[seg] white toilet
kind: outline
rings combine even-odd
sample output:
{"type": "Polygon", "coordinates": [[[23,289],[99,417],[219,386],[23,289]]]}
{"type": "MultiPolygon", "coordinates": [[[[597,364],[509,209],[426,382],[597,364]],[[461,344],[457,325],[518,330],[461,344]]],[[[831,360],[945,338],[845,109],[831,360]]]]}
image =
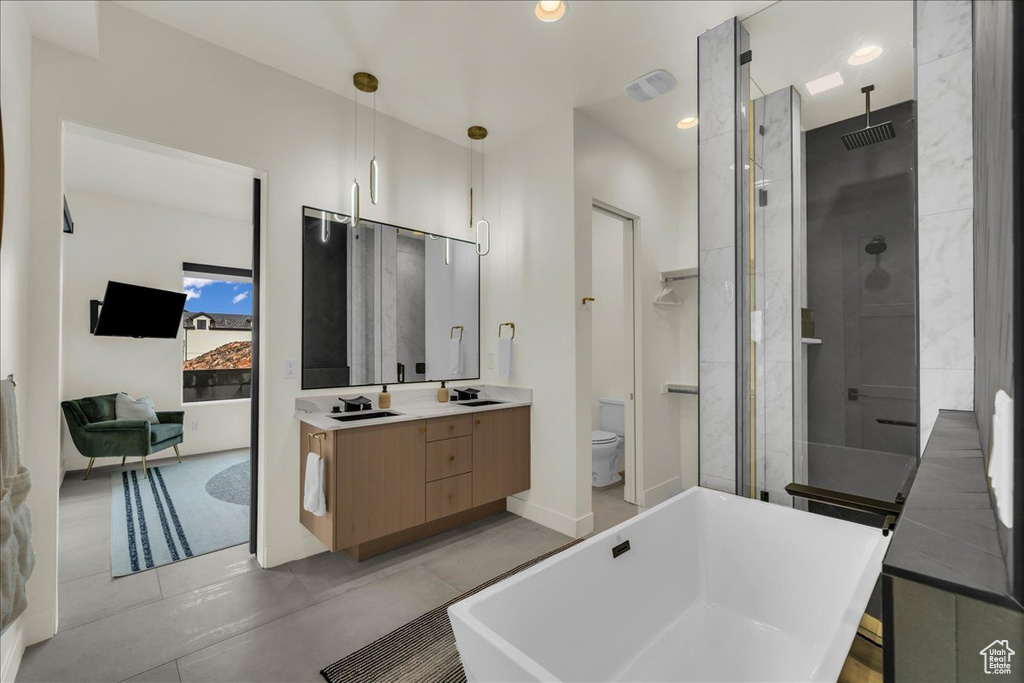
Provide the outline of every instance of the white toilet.
{"type": "Polygon", "coordinates": [[[625,423],[624,400],[616,398],[601,397],[599,401],[599,430],[592,431],[592,487],[597,488],[613,485],[623,480],[618,471],[623,470],[625,423]]]}

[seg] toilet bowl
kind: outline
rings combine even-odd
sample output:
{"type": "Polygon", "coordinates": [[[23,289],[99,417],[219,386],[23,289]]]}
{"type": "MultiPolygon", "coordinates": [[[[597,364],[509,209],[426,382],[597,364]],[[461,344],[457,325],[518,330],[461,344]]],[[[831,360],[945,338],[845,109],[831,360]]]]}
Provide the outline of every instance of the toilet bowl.
{"type": "Polygon", "coordinates": [[[599,429],[592,431],[592,486],[598,488],[612,485],[621,481],[620,471],[624,466],[625,404],[623,399],[603,397],[599,399],[599,429]]]}
{"type": "Polygon", "coordinates": [[[622,438],[611,432],[598,430],[592,432],[592,486],[596,488],[607,486],[617,483],[623,479],[619,474],[620,454],[622,450],[622,438]]]}

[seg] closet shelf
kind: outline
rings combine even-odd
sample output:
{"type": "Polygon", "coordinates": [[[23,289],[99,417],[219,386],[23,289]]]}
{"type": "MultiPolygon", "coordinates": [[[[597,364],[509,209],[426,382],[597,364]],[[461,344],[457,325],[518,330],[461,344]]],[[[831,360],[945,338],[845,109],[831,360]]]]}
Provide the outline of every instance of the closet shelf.
{"type": "Polygon", "coordinates": [[[699,274],[698,268],[695,267],[688,268],[668,270],[661,271],[661,277],[662,281],[668,284],[678,281],[688,280],[697,278],[699,274]]]}
{"type": "Polygon", "coordinates": [[[818,345],[822,344],[822,340],[819,338],[801,337],[801,342],[806,345],[818,345]]]}

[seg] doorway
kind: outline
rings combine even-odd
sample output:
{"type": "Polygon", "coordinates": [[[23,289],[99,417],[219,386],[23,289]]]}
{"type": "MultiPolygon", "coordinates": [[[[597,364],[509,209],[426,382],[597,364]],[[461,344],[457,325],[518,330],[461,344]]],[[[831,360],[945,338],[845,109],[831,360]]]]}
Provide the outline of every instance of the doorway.
{"type": "Polygon", "coordinates": [[[633,516],[641,503],[639,492],[643,491],[641,469],[638,465],[635,392],[637,333],[635,318],[634,254],[637,218],[631,214],[595,201],[592,207],[591,236],[591,290],[593,298],[591,316],[591,371],[590,394],[587,398],[591,416],[591,469],[592,505],[596,530],[603,530],[633,516]]]}
{"type": "MultiPolygon", "coordinates": [[[[206,554],[224,553],[225,567],[248,560],[255,537],[258,401],[259,257],[261,174],[249,168],[82,125],[65,122],[62,154],[65,222],[62,246],[62,437],[58,567],[61,629],[108,616],[120,603],[124,578],[148,587],[157,582],[156,570],[206,554]],[[108,282],[176,300],[184,310],[161,334],[103,334],[104,300],[112,297],[108,282]],[[124,420],[121,407],[129,398],[156,417],[134,419],[150,437],[113,445],[86,443],[80,421],[124,420]],[[73,598],[85,584],[95,596],[87,602],[73,598]]],[[[150,314],[154,308],[141,299],[137,302],[150,314]]]]}

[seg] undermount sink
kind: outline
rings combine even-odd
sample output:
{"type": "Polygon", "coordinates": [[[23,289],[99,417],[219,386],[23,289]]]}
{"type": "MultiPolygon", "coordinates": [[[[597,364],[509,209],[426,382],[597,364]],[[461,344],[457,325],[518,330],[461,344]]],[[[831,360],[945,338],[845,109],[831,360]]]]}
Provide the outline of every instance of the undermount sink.
{"type": "Polygon", "coordinates": [[[471,407],[478,407],[483,406],[498,405],[506,403],[505,401],[498,401],[486,399],[479,399],[477,400],[458,401],[452,402],[455,405],[471,407]]]}
{"type": "Polygon", "coordinates": [[[336,416],[332,415],[331,418],[340,422],[346,422],[400,416],[401,414],[388,411],[378,411],[374,412],[364,411],[350,413],[336,416]]]}

